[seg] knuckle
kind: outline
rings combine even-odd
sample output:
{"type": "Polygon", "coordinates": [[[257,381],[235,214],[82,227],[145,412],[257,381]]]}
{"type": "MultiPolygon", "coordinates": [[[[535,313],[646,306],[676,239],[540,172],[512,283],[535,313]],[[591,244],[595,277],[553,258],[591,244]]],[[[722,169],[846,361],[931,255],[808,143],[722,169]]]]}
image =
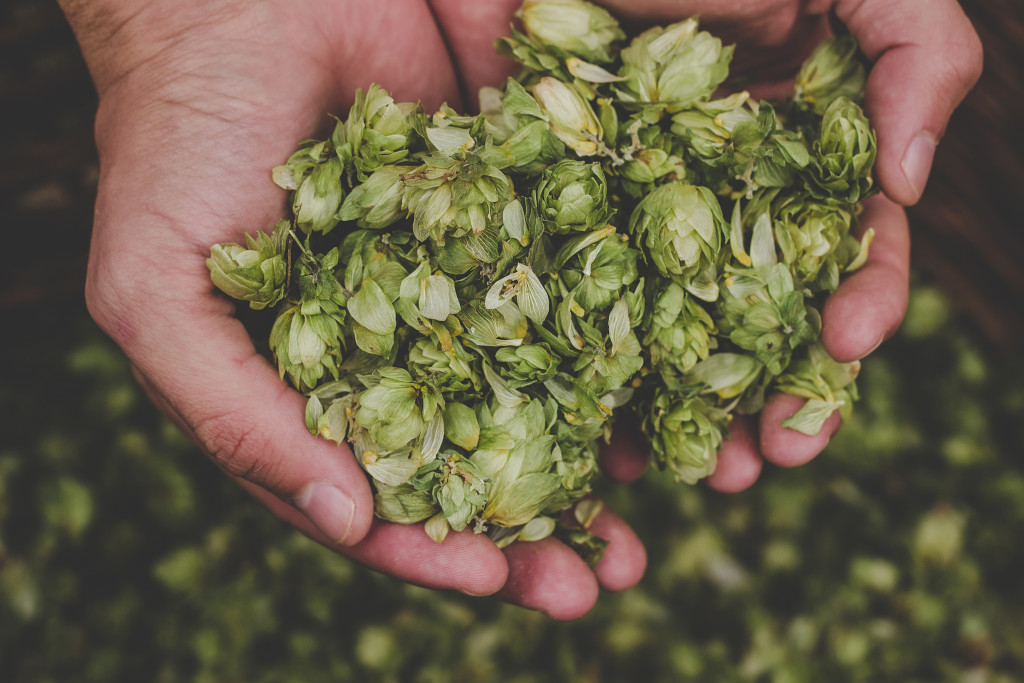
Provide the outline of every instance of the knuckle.
{"type": "Polygon", "coordinates": [[[135,336],[136,317],[135,310],[138,304],[132,303],[142,300],[137,294],[139,289],[139,279],[123,267],[118,267],[94,256],[89,263],[84,290],[85,302],[90,315],[100,328],[122,347],[127,346],[135,336]]]}
{"type": "Polygon", "coordinates": [[[267,443],[260,437],[261,431],[257,425],[243,415],[236,413],[225,413],[205,418],[195,423],[191,428],[200,443],[217,466],[232,477],[263,484],[268,480],[274,479],[267,443]]]}
{"type": "Polygon", "coordinates": [[[971,30],[966,40],[966,44],[964,50],[965,57],[962,61],[962,75],[963,81],[969,89],[976,83],[982,74],[984,59],[984,49],[981,39],[977,33],[971,30]]]}

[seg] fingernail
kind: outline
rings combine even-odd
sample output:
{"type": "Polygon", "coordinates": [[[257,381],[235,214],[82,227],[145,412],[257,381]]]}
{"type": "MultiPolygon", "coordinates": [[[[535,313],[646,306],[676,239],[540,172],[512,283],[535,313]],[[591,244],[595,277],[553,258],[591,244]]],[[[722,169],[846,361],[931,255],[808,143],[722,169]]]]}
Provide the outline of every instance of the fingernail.
{"type": "Polygon", "coordinates": [[[901,167],[908,183],[911,187],[915,194],[915,200],[920,198],[928,179],[932,165],[937,144],[937,139],[930,133],[922,131],[910,143],[901,162],[901,167]]]}
{"type": "Polygon", "coordinates": [[[322,483],[314,483],[307,486],[296,498],[296,505],[317,527],[322,532],[332,540],[341,545],[345,545],[355,516],[355,503],[350,497],[337,487],[322,483]]]}

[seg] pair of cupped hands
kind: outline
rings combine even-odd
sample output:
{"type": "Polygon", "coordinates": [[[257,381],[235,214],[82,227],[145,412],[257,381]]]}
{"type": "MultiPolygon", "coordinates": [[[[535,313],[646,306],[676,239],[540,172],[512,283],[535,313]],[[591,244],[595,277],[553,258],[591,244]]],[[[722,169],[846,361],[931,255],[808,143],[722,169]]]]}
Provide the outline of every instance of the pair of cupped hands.
{"type": "MultiPolygon", "coordinates": [[[[603,559],[592,569],[555,538],[498,549],[484,534],[453,533],[439,546],[420,527],[384,523],[374,518],[372,494],[363,471],[347,451],[307,433],[303,400],[255,350],[231,303],[212,287],[205,264],[212,243],[241,242],[244,233],[267,229],[286,214],[286,194],[271,182],[270,169],[286,159],[302,140],[322,132],[326,112],[344,116],[356,88],[379,82],[399,101],[420,101],[429,110],[444,102],[468,112],[481,85],[500,85],[515,66],[494,55],[493,39],[507,33],[518,0],[61,0],[100,94],[95,130],[101,168],[86,289],[87,304],[95,320],[124,350],[149,397],[211,456],[215,464],[280,518],[324,545],[370,567],[418,585],[501,598],[563,620],[583,615],[594,605],[601,590],[625,590],[641,579],[647,559],[636,533],[606,507],[590,529],[610,541],[603,559]]],[[[927,179],[936,145],[952,112],[979,76],[982,58],[980,41],[955,0],[605,0],[603,4],[625,21],[660,25],[699,14],[703,27],[738,47],[731,72],[748,75],[755,96],[776,93],[816,44],[836,26],[854,33],[871,63],[865,106],[879,136],[876,178],[884,193],[866,201],[859,225],[877,230],[867,264],[843,283],[824,305],[823,343],[840,362],[863,358],[894,332],[904,314],[908,293],[909,234],[903,206],[918,201],[927,179]]],[[[779,423],[801,405],[793,396],[775,395],[756,419],[735,419],[709,486],[720,491],[740,491],[755,482],[765,461],[784,467],[805,463],[821,451],[840,422],[835,414],[815,437],[780,428],[779,423]]],[[[619,432],[601,455],[604,471],[622,482],[641,476],[647,457],[641,436],[619,432]]]]}

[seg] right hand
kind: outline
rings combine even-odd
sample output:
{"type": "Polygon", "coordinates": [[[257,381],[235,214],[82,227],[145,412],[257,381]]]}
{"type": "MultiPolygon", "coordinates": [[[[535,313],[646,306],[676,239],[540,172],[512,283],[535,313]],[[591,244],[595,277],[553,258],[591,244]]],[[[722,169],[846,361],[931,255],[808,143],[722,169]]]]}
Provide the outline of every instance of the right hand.
{"type": "MultiPolygon", "coordinates": [[[[895,332],[905,312],[909,290],[909,234],[906,216],[900,205],[913,205],[920,197],[928,177],[935,148],[952,113],[979,77],[982,63],[981,42],[956,0],[932,0],[926,4],[907,0],[595,0],[622,20],[642,25],[665,24],[698,15],[703,28],[737,47],[729,73],[742,76],[753,96],[769,98],[786,94],[801,63],[830,32],[832,19],[840,23],[858,39],[861,49],[872,63],[866,87],[865,108],[878,136],[876,177],[884,194],[866,201],[858,229],[873,227],[877,233],[866,265],[842,283],[824,306],[822,341],[834,359],[846,362],[864,358],[895,332]]],[[[799,409],[804,401],[780,393],[770,397],[756,422],[743,416],[734,420],[709,486],[726,492],[748,488],[759,476],[764,459],[782,467],[804,464],[821,452],[840,423],[838,413],[831,416],[818,435],[806,436],[778,424],[799,409]]],[[[471,93],[518,70],[518,66],[488,50],[492,39],[505,33],[520,0],[496,0],[488,4],[470,0],[430,0],[456,62],[464,68],[463,91],[471,93]]],[[[604,470],[624,482],[639,477],[648,463],[642,436],[629,429],[619,429],[604,459],[604,470]]]]}

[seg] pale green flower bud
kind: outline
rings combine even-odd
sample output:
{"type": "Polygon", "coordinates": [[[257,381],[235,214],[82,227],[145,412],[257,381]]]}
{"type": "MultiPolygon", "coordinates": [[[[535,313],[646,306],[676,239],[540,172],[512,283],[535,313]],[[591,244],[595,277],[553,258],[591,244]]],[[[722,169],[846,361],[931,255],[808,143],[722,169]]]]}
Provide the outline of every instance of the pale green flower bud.
{"type": "Polygon", "coordinates": [[[311,254],[306,246],[303,253],[296,263],[297,278],[300,301],[307,306],[303,313],[310,313],[319,310],[330,313],[337,313],[345,302],[345,295],[334,273],[339,259],[338,248],[331,249],[327,254],[311,254]],[[314,308],[308,307],[315,304],[314,308]]]}
{"type": "Polygon", "coordinates": [[[840,363],[832,358],[821,344],[813,344],[807,350],[806,356],[792,363],[787,372],[779,377],[776,384],[778,390],[808,400],[794,415],[781,422],[782,426],[810,435],[818,434],[828,417],[837,409],[845,420],[850,417],[852,406],[858,395],[855,380],[859,373],[861,365],[859,361],[840,363]]]}
{"type": "Polygon", "coordinates": [[[582,249],[563,265],[557,259],[559,277],[571,291],[575,303],[585,311],[605,311],[618,299],[623,288],[634,283],[638,276],[637,260],[640,256],[640,251],[632,247],[626,235],[609,232],[606,237],[582,249]]]}
{"type": "Polygon", "coordinates": [[[663,275],[679,280],[685,288],[693,278],[715,264],[722,246],[725,221],[716,196],[707,188],[671,182],[658,187],[643,199],[634,211],[630,220],[630,230],[639,242],[646,246],[651,260],[663,275]]]}
{"type": "Polygon", "coordinates": [[[534,86],[533,94],[542,110],[547,115],[551,131],[566,145],[581,156],[590,156],[598,153],[603,131],[600,123],[590,104],[571,86],[552,77],[544,77],[534,86]]]}
{"type": "Polygon", "coordinates": [[[698,21],[692,18],[666,27],[656,27],[648,30],[633,39],[628,47],[623,49],[621,55],[623,65],[618,74],[624,79],[616,89],[622,101],[637,104],[660,104],[672,113],[709,98],[726,77],[733,50],[731,46],[723,47],[721,41],[706,32],[698,31],[698,21]]]}
{"type": "Polygon", "coordinates": [[[218,244],[211,247],[211,255],[206,261],[213,283],[226,294],[236,299],[248,301],[251,308],[258,310],[278,303],[285,296],[287,268],[283,255],[278,252],[269,236],[260,230],[255,238],[246,234],[246,247],[236,244],[218,244]]]}
{"type": "Polygon", "coordinates": [[[441,462],[439,469],[440,475],[433,491],[433,495],[450,527],[456,531],[464,529],[483,509],[487,501],[486,479],[473,461],[454,453],[448,453],[441,462]]]}
{"type": "Polygon", "coordinates": [[[337,379],[341,356],[343,331],[337,316],[318,311],[310,314],[304,313],[299,304],[282,310],[275,322],[270,335],[270,347],[276,358],[281,377],[288,375],[300,392],[315,388],[326,373],[337,379]]]}
{"type": "Polygon", "coordinates": [[[498,348],[495,354],[495,359],[498,363],[499,372],[506,378],[510,388],[515,389],[527,386],[547,380],[557,372],[560,359],[545,343],[534,343],[522,346],[498,348]]]}
{"type": "Polygon", "coordinates": [[[689,387],[694,387],[703,395],[715,394],[721,402],[730,401],[742,395],[754,386],[763,375],[764,365],[750,354],[718,352],[710,354],[706,359],[699,362],[688,372],[681,377],[682,383],[689,387]]]}
{"type": "Polygon", "coordinates": [[[449,402],[445,404],[444,417],[445,437],[453,444],[467,451],[474,451],[480,442],[480,427],[478,419],[474,410],[463,403],[455,402],[449,402]]]}
{"type": "Polygon", "coordinates": [[[827,108],[822,119],[819,138],[814,143],[814,170],[807,187],[817,199],[857,202],[870,194],[873,184],[871,174],[877,151],[874,132],[859,106],[847,98],[838,96],[827,108]]]}
{"type": "Polygon", "coordinates": [[[804,292],[795,289],[788,267],[782,262],[773,266],[739,271],[726,278],[720,305],[722,317],[717,320],[720,328],[738,347],[754,353],[758,360],[764,364],[770,374],[778,375],[788,366],[793,350],[816,339],[820,328],[820,317],[806,308],[804,292]]]}
{"type": "Polygon", "coordinates": [[[389,226],[403,217],[402,204],[405,192],[405,185],[402,179],[404,174],[414,171],[415,167],[387,165],[378,168],[362,183],[355,186],[345,199],[340,209],[338,218],[343,221],[356,221],[361,228],[380,229],[389,226]]]}
{"type": "Polygon", "coordinates": [[[471,153],[464,160],[442,155],[424,157],[424,164],[402,177],[407,187],[402,206],[413,215],[413,232],[418,240],[425,241],[429,238],[440,244],[449,236],[457,238],[469,235],[480,235],[490,225],[500,224],[500,217],[505,206],[514,196],[511,180],[498,169],[482,160],[477,154],[471,153]]]}
{"type": "Polygon", "coordinates": [[[374,280],[369,278],[364,280],[361,287],[347,302],[347,310],[353,321],[353,331],[356,344],[361,350],[377,355],[386,356],[390,354],[394,341],[394,334],[397,328],[397,316],[393,304],[394,299],[374,280]]]}
{"type": "MultiPolygon", "coordinates": [[[[605,394],[619,389],[643,368],[640,343],[632,329],[633,325],[628,312],[628,304],[625,298],[620,298],[613,307],[607,318],[607,327],[604,337],[607,341],[583,354],[574,367],[579,372],[578,379],[594,396],[604,402],[605,394]]],[[[610,413],[610,407],[606,405],[605,410],[610,413]]]]}
{"type": "Polygon", "coordinates": [[[533,196],[546,229],[553,233],[590,230],[602,227],[611,217],[612,211],[608,203],[606,178],[600,164],[568,159],[563,159],[545,170],[533,190],[533,196]]]}
{"type": "Polygon", "coordinates": [[[506,301],[495,308],[490,308],[478,301],[472,301],[460,311],[459,318],[462,322],[466,340],[480,346],[516,346],[522,344],[529,330],[528,320],[521,310],[514,303],[506,301]]]}
{"type": "Polygon", "coordinates": [[[542,436],[524,441],[517,441],[511,449],[500,451],[477,451],[471,459],[491,481],[488,487],[488,501],[480,517],[490,524],[507,527],[523,525],[549,508],[561,507],[566,498],[559,474],[554,470],[558,457],[554,436],[542,436]]]}
{"type": "Polygon", "coordinates": [[[859,52],[857,40],[852,34],[839,37],[830,37],[823,41],[803,64],[795,79],[793,98],[796,103],[808,107],[818,115],[822,114],[836,97],[845,97],[857,102],[862,98],[866,79],[866,69],[859,52]]]}
{"type": "Polygon", "coordinates": [[[359,408],[355,416],[357,423],[367,430],[374,444],[384,451],[394,451],[410,445],[415,440],[422,437],[436,407],[434,403],[421,403],[423,386],[414,381],[407,371],[399,368],[385,368],[376,372],[372,378],[375,383],[357,396],[359,408]]]}
{"type": "Polygon", "coordinates": [[[670,469],[678,479],[692,484],[714,472],[717,465],[717,455],[729,422],[729,416],[725,411],[708,402],[698,395],[692,397],[662,389],[656,396],[645,418],[646,431],[650,436],[655,461],[659,467],[670,469]]]}
{"type": "Polygon", "coordinates": [[[565,145],[555,136],[547,122],[547,117],[536,101],[518,81],[508,78],[503,92],[493,89],[481,89],[481,112],[494,129],[493,140],[510,154],[514,160],[509,171],[532,174],[565,157],[565,145]],[[484,96],[489,91],[491,96],[484,96]]]}
{"type": "Polygon", "coordinates": [[[407,367],[417,380],[435,387],[447,396],[477,389],[481,386],[481,382],[475,356],[469,353],[456,338],[451,341],[451,348],[447,350],[442,347],[437,337],[418,339],[409,349],[407,367]]]}
{"type": "Polygon", "coordinates": [[[345,195],[341,177],[345,167],[339,158],[332,156],[322,163],[315,166],[299,185],[293,195],[292,205],[297,225],[306,232],[321,232],[326,234],[336,226],[339,220],[338,213],[345,195]]]}
{"type": "Polygon", "coordinates": [[[408,145],[410,133],[409,116],[417,106],[409,103],[396,104],[391,96],[377,84],[371,84],[367,91],[357,90],[355,99],[343,128],[344,139],[334,140],[336,146],[343,150],[342,155],[351,158],[362,179],[383,165],[394,164],[408,156],[408,145]]]}
{"type": "Polygon", "coordinates": [[[748,92],[742,91],[723,98],[694,104],[692,108],[688,108],[675,114],[672,118],[672,132],[684,141],[690,153],[707,165],[714,167],[733,164],[735,160],[730,152],[733,142],[733,134],[737,127],[753,124],[757,118],[750,105],[750,98],[748,92]]]}
{"type": "Polygon", "coordinates": [[[456,293],[454,281],[442,272],[424,277],[420,282],[419,309],[424,316],[433,320],[444,321],[451,315],[457,314],[460,310],[461,306],[456,293]]]}
{"type": "Polygon", "coordinates": [[[604,63],[612,60],[612,46],[615,41],[624,39],[625,35],[615,18],[602,8],[582,0],[524,0],[521,10],[521,16],[526,33],[541,45],[554,47],[588,61],[604,63]]]}
{"type": "Polygon", "coordinates": [[[396,486],[390,486],[377,484],[377,493],[374,498],[374,512],[375,516],[386,521],[402,524],[414,524],[422,521],[432,516],[437,510],[437,505],[429,489],[421,489],[409,483],[404,483],[396,486]]]}
{"type": "Polygon", "coordinates": [[[672,282],[661,288],[655,288],[655,295],[644,343],[653,364],[670,363],[683,372],[691,370],[698,362],[707,358],[713,345],[712,336],[717,331],[711,317],[697,301],[676,283],[672,282]]]}
{"type": "Polygon", "coordinates": [[[784,205],[779,209],[774,230],[782,260],[789,264],[796,281],[814,292],[833,291],[838,287],[840,274],[849,266],[860,250],[859,242],[849,234],[853,218],[852,212],[841,207],[820,203],[809,199],[805,202],[795,201],[784,205]]]}

